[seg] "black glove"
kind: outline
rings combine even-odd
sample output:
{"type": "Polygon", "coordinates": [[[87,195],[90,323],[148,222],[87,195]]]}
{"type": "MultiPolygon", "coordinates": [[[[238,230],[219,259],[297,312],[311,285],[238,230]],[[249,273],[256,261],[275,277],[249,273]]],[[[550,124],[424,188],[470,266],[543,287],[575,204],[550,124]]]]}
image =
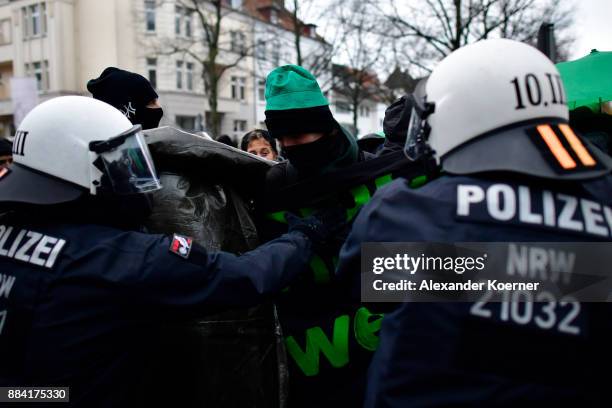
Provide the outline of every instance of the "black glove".
{"type": "Polygon", "coordinates": [[[289,232],[295,231],[299,231],[306,235],[312,242],[316,246],[323,246],[339,231],[346,225],[347,221],[346,209],[336,208],[319,210],[309,217],[301,218],[291,213],[286,213],[285,217],[289,226],[289,232]]]}

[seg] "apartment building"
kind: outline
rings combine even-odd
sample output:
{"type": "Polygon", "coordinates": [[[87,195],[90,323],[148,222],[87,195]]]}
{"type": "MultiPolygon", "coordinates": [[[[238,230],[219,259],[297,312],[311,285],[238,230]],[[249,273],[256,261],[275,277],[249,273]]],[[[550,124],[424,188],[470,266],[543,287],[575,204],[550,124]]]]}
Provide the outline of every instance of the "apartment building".
{"type": "MultiPolygon", "coordinates": [[[[73,94],[89,95],[86,88],[87,81],[98,76],[109,65],[140,73],[151,81],[158,91],[164,110],[162,125],[174,125],[190,131],[206,130],[209,126],[210,107],[199,61],[207,50],[202,43],[203,31],[196,15],[187,13],[178,3],[167,0],[0,0],[0,137],[14,133],[13,119],[14,107],[10,85],[11,77],[31,77],[36,79],[39,102],[56,96],[73,94]],[[178,45],[190,52],[167,52],[178,45]]],[[[221,118],[220,134],[227,134],[238,140],[247,130],[263,126],[265,106],[264,94],[266,74],[276,66],[296,62],[294,22],[283,0],[225,0],[218,65],[233,66],[224,73],[219,86],[218,110],[221,118]]],[[[301,23],[301,48],[305,66],[325,52],[326,42],[316,34],[316,26],[301,23]]],[[[331,76],[331,70],[319,67],[318,77],[324,88],[331,76]]],[[[342,115],[341,106],[332,105],[338,114],[342,115]]]]}
{"type": "MultiPolygon", "coordinates": [[[[36,77],[40,102],[52,97],[70,94],[88,95],[86,88],[87,81],[98,76],[106,66],[114,66],[140,73],[151,80],[158,91],[165,113],[162,124],[177,125],[188,130],[201,130],[206,127],[206,114],[209,108],[200,68],[187,53],[165,54],[160,46],[178,41],[187,42],[193,38],[193,52],[201,52],[196,43],[200,28],[193,15],[189,16],[172,2],[161,2],[153,0],[0,0],[0,134],[6,135],[12,133],[12,107],[10,84],[10,77],[36,77]]],[[[247,79],[253,63],[247,55],[223,76],[219,89],[218,109],[222,118],[221,133],[231,133],[236,128],[245,129],[255,123],[254,112],[250,105],[254,94],[252,84],[247,79]]],[[[231,13],[223,19],[224,26],[221,42],[231,48],[219,56],[220,65],[232,59],[232,48],[238,32],[247,35],[252,31],[252,18],[243,13],[231,13]]],[[[250,40],[241,36],[243,43],[250,40]]]]}

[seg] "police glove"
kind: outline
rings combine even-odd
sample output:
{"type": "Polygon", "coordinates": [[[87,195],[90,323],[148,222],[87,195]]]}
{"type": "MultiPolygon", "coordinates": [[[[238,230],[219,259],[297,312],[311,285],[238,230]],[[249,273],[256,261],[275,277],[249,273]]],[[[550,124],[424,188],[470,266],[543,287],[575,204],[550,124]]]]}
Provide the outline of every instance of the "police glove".
{"type": "Polygon", "coordinates": [[[288,223],[290,232],[295,231],[300,231],[310,239],[315,247],[323,246],[333,238],[335,234],[341,230],[345,226],[347,222],[345,209],[337,208],[331,208],[318,211],[309,217],[301,218],[291,213],[286,213],[285,217],[288,223]]]}

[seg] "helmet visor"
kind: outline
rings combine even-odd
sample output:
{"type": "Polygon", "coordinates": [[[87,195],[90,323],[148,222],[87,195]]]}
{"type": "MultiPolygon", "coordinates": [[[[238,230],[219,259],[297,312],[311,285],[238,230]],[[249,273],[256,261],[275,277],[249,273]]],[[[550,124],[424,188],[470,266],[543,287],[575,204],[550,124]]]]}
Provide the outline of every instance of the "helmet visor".
{"type": "Polygon", "coordinates": [[[405,146],[405,153],[408,158],[413,161],[417,160],[420,154],[420,144],[421,140],[420,136],[422,132],[421,130],[422,120],[417,109],[413,108],[412,111],[408,128],[405,146]]]}
{"type": "Polygon", "coordinates": [[[112,139],[102,142],[95,142],[90,146],[91,150],[97,153],[103,165],[106,178],[114,193],[124,195],[146,193],[161,189],[161,184],[157,176],[150,152],[145,142],[141,127],[137,125],[129,131],[112,139]]]}

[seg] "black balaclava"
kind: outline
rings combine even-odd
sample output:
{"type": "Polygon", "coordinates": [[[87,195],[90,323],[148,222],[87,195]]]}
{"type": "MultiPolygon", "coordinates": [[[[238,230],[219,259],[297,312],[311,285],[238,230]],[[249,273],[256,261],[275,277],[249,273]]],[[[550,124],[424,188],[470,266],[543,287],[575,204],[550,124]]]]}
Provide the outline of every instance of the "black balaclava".
{"type": "Polygon", "coordinates": [[[347,138],[339,128],[310,143],[283,147],[282,154],[298,171],[302,176],[314,176],[325,173],[330,170],[354,163],[354,157],[350,152],[352,147],[347,138]]]}
{"type": "Polygon", "coordinates": [[[352,164],[358,160],[358,148],[355,138],[345,133],[333,117],[328,106],[318,106],[312,108],[266,111],[266,124],[272,137],[278,139],[306,133],[322,133],[323,137],[314,142],[282,148],[281,154],[297,170],[301,177],[317,176],[352,164]]]}
{"type": "Polygon", "coordinates": [[[160,108],[147,108],[146,105],[159,97],[147,79],[140,75],[113,67],[109,67],[104,70],[99,78],[90,80],[87,85],[88,90],[91,92],[94,98],[110,104],[119,110],[134,124],[140,124],[145,130],[158,127],[164,111],[160,108]]]}

